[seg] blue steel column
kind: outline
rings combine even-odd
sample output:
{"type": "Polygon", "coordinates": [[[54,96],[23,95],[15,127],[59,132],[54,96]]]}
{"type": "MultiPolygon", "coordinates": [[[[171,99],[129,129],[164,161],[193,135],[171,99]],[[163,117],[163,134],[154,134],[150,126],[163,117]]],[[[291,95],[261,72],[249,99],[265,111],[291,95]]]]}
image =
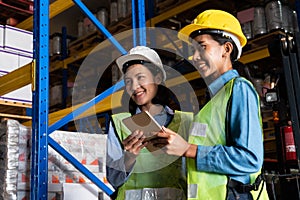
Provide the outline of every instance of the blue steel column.
{"type": "Polygon", "coordinates": [[[145,11],[145,1],[143,0],[138,0],[138,11],[139,21],[138,19],[139,25],[139,33],[140,45],[145,46],[146,46],[146,28],[145,11]]]}
{"type": "Polygon", "coordinates": [[[137,26],[136,21],[137,21],[136,14],[136,0],[132,0],[132,23],[133,39],[133,46],[136,46],[137,44],[137,37],[136,30],[137,26]]]}
{"type": "Polygon", "coordinates": [[[49,0],[40,0],[34,2],[34,59],[35,63],[34,68],[35,68],[33,88],[33,104],[32,127],[32,140],[31,183],[31,200],[42,199],[47,199],[48,183],[48,168],[47,164],[48,158],[48,101],[49,75],[49,26],[49,0]]]}
{"type": "Polygon", "coordinates": [[[144,0],[132,0],[132,20],[133,38],[133,46],[136,46],[137,44],[137,37],[136,28],[139,28],[139,45],[146,46],[146,31],[145,8],[145,4],[144,0]],[[136,12],[138,12],[138,15],[136,15],[136,12]],[[137,6],[136,8],[136,4],[137,2],[137,6]],[[138,25],[137,23],[138,21],[138,25]]]}

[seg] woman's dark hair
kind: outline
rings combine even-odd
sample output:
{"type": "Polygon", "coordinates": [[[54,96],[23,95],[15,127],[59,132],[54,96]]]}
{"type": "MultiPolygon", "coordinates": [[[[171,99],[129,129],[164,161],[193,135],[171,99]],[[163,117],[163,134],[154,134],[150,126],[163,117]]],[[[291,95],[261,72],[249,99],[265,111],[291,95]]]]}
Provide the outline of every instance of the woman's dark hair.
{"type": "MultiPolygon", "coordinates": [[[[155,97],[152,99],[152,103],[155,104],[159,104],[163,106],[167,106],[174,110],[175,109],[179,110],[179,105],[178,101],[176,97],[171,90],[166,87],[165,87],[164,83],[158,85],[157,93],[155,97]]],[[[126,109],[127,104],[129,107],[129,111],[132,115],[135,114],[136,110],[138,106],[132,99],[126,91],[125,90],[122,96],[121,103],[124,111],[124,109],[128,112],[126,109]]],[[[144,63],[143,65],[147,67],[153,75],[155,77],[158,73],[162,73],[160,69],[158,67],[151,63],[144,63]]]]}

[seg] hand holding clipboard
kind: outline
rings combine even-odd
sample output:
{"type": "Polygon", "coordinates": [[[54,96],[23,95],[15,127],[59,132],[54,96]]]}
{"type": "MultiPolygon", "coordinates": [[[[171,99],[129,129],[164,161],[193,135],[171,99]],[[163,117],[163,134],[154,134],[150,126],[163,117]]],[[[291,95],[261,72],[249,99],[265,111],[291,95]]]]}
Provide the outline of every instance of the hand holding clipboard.
{"type": "MultiPolygon", "coordinates": [[[[139,113],[124,119],[123,118],[123,122],[130,131],[133,132],[136,130],[140,130],[143,131],[144,135],[146,138],[144,141],[146,142],[158,137],[157,134],[159,132],[164,130],[162,128],[158,123],[151,115],[148,111],[143,111],[139,113]]],[[[155,147],[150,143],[145,147],[150,151],[154,151],[159,149],[161,148],[155,147]]]]}

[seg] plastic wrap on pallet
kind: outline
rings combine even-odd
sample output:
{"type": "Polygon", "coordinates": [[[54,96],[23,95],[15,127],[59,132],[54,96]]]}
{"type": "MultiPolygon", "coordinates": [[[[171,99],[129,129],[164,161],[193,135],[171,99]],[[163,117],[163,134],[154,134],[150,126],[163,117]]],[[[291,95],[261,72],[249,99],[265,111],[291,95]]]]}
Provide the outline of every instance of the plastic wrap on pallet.
{"type": "Polygon", "coordinates": [[[17,199],[17,189],[19,168],[20,152],[20,148],[24,142],[27,144],[29,140],[25,142],[23,138],[24,135],[30,135],[31,129],[28,128],[22,125],[16,120],[6,120],[0,123],[0,168],[3,172],[0,177],[0,199],[13,200],[17,199]]]}
{"type": "MultiPolygon", "coordinates": [[[[30,169],[31,165],[30,161],[31,151],[31,128],[21,125],[18,121],[12,120],[7,120],[0,123],[0,170],[5,171],[0,176],[0,199],[11,200],[20,199],[25,200],[29,199],[30,189],[30,169]]],[[[63,131],[55,131],[50,136],[77,159],[97,177],[110,187],[111,187],[107,182],[105,175],[106,141],[106,135],[63,131]]],[[[58,153],[49,147],[48,158],[48,185],[60,185],[65,183],[80,184],[92,184],[90,180],[86,177],[67,161],[58,153]]],[[[48,199],[62,199],[62,188],[58,191],[49,191],[48,195],[48,199]]],[[[103,194],[104,199],[110,199],[107,195],[103,194]]]]}
{"type": "Polygon", "coordinates": [[[1,181],[0,186],[1,186],[0,193],[0,199],[3,200],[14,200],[18,197],[16,196],[17,190],[16,183],[17,171],[15,170],[6,170],[4,174],[2,173],[1,177],[1,181]]]}
{"type": "MultiPolygon", "coordinates": [[[[106,150],[106,135],[84,133],[80,132],[54,131],[50,136],[65,149],[74,156],[74,157],[99,178],[102,180],[105,179],[105,167],[106,150]]],[[[78,183],[90,183],[90,180],[81,174],[76,168],[50,147],[48,150],[48,165],[49,177],[48,181],[52,183],[63,183],[67,182],[78,183]]]]}
{"type": "MultiPolygon", "coordinates": [[[[59,131],[54,131],[50,136],[65,149],[71,154],[87,168],[97,177],[106,184],[112,189],[111,185],[107,182],[105,170],[106,150],[106,143],[107,135],[77,132],[59,131]]],[[[72,185],[80,184],[84,184],[88,185],[90,184],[95,187],[90,180],[86,177],[80,172],[72,165],[59,154],[50,147],[49,146],[48,153],[48,184],[74,184],[72,185]]],[[[101,195],[101,199],[110,199],[107,195],[100,192],[102,196],[101,195]]],[[[64,197],[65,196],[71,195],[64,193],[64,197]]]]}
{"type": "Polygon", "coordinates": [[[13,146],[2,144],[0,146],[1,157],[0,162],[0,170],[4,170],[8,169],[13,170],[17,170],[18,168],[18,146],[13,146]]]}

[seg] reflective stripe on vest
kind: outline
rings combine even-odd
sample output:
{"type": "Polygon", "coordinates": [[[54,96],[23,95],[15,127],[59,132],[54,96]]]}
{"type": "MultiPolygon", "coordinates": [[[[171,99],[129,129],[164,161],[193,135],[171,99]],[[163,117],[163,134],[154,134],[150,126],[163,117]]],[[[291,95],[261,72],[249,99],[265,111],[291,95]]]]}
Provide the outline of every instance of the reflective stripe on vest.
{"type": "Polygon", "coordinates": [[[131,190],[126,190],[125,200],[181,200],[186,199],[186,195],[182,189],[174,188],[169,188],[163,187],[165,188],[147,188],[131,190]]]}
{"type": "MultiPolygon", "coordinates": [[[[228,102],[231,95],[235,79],[232,79],[203,107],[195,117],[190,132],[189,143],[207,146],[214,146],[218,144],[226,145],[225,121],[226,117],[226,111],[228,102]]],[[[227,192],[227,183],[228,179],[226,175],[197,171],[195,159],[187,159],[188,179],[188,199],[207,200],[225,200],[227,192]]],[[[260,172],[250,175],[251,183],[253,183],[255,179],[260,172]]],[[[265,199],[265,195],[267,195],[266,190],[263,190],[262,198],[260,199],[265,199]]],[[[249,85],[253,85],[245,79],[238,78],[249,83],[249,85]]],[[[256,193],[253,197],[260,191],[255,191],[252,193],[256,193]]],[[[258,114],[260,115],[260,110],[258,114]]]]}
{"type": "MultiPolygon", "coordinates": [[[[186,178],[183,172],[182,161],[181,157],[169,156],[163,153],[155,154],[151,153],[145,148],[143,148],[138,156],[132,173],[128,179],[118,190],[118,194],[117,199],[124,200],[125,196],[126,190],[130,190],[146,188],[177,188],[181,189],[186,197],[186,178]]],[[[179,111],[175,111],[174,117],[171,122],[168,126],[168,128],[180,134],[186,134],[186,135],[182,135],[185,139],[187,135],[190,125],[193,119],[193,114],[179,111]]],[[[132,133],[126,128],[121,120],[131,115],[128,113],[120,113],[112,116],[113,121],[119,138],[122,141],[132,133]]]]}

